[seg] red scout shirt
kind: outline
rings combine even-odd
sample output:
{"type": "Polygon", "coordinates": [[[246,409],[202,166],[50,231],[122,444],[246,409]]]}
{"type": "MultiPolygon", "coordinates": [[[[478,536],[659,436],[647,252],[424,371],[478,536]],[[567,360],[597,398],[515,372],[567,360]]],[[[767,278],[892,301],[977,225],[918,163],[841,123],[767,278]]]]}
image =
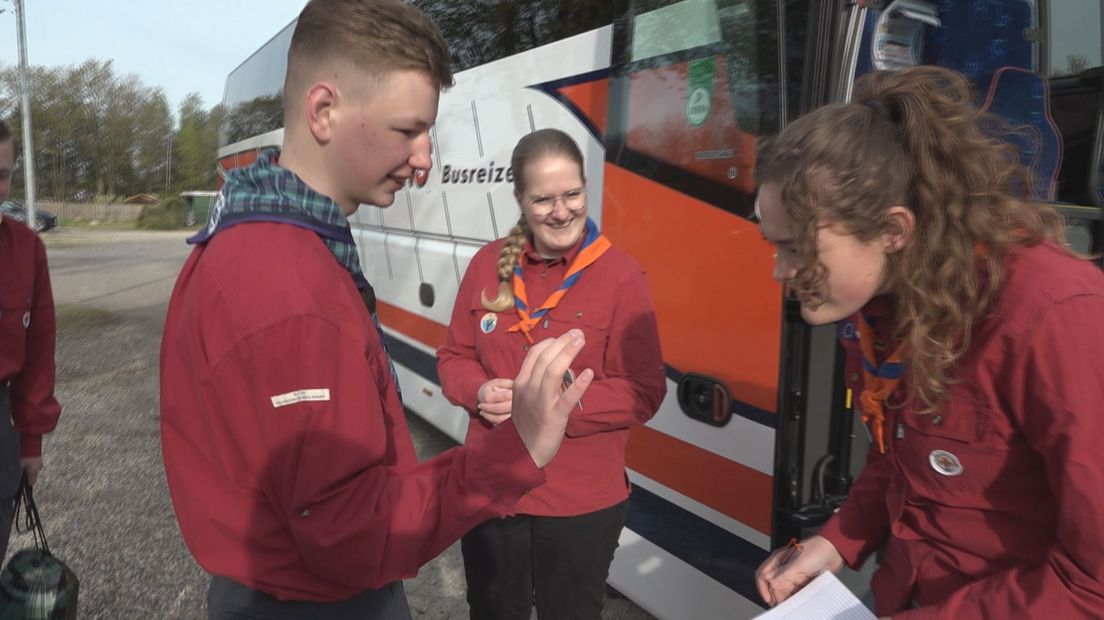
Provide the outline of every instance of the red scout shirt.
{"type": "MultiPolygon", "coordinates": [[[[582,272],[577,282],[531,333],[535,341],[559,336],[573,328],[582,329],[587,342],[571,367],[575,375],[589,367],[596,375],[582,399],[582,407],[572,411],[564,441],[554,459],[545,468],[547,483],[523,497],[512,512],[545,516],[576,516],[614,505],[628,498],[629,489],[624,469],[628,427],[646,422],[655,414],[666,392],[666,380],[649,291],[643,270],[628,254],[613,246],[582,272]]],[[[493,298],[498,289],[496,263],[505,240],[494,241],[481,249],[473,258],[462,281],[450,323],[446,344],[438,350],[438,368],[444,394],[450,401],[465,408],[471,416],[466,443],[477,441],[493,429],[477,412],[477,391],[490,378],[515,378],[526,352],[528,342],[522,333],[506,331],[519,321],[514,307],[499,313],[488,312],[480,302],[481,291],[493,298]]],[[[563,258],[547,262],[526,245],[528,259],[523,275],[530,304],[536,308],[561,284],[568,265],[581,248],[582,240],[563,258]]]]}
{"type": "Polygon", "coordinates": [[[229,228],[193,251],[183,269],[170,301],[161,351],[161,404],[163,453],[170,492],[185,541],[203,568],[284,600],[336,601],[415,575],[419,566],[439,554],[474,525],[507,512],[522,494],[543,480],[512,424],[504,424],[478,441],[418,464],[380,338],[352,279],[314,232],[282,223],[248,223],[229,228]]]}
{"type": "MultiPolygon", "coordinates": [[[[1050,243],[1017,249],[1008,263],[1004,287],[992,317],[977,324],[971,345],[960,365],[946,406],[926,416],[892,404],[904,402],[905,385],[888,399],[885,428],[886,454],[871,448],[866,466],[837,515],[821,530],[853,568],[882,544],[881,565],[872,582],[879,615],[911,620],[934,618],[1052,618],[1057,619],[1104,618],[1104,359],[1104,275],[1089,263],[1073,259],[1050,243]]],[[[849,349],[848,382],[857,396],[862,384],[858,345],[844,323],[844,346],[849,349]]],[[[879,318],[874,332],[888,344],[893,334],[887,298],[878,298],[865,310],[879,318]]]]}
{"type": "Polygon", "coordinates": [[[0,384],[10,383],[11,414],[14,425],[21,433],[21,457],[41,456],[42,436],[56,427],[62,408],[54,397],[55,377],[55,314],[45,248],[40,238],[25,225],[9,217],[2,217],[0,221],[0,384]]]}

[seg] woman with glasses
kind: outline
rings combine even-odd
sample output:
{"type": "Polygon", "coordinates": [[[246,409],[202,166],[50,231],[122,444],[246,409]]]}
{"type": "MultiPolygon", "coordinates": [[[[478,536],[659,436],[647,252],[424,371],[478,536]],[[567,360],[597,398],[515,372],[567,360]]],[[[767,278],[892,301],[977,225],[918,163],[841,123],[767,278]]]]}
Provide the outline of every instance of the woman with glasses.
{"type": "Polygon", "coordinates": [[[587,343],[564,378],[566,386],[582,368],[593,368],[596,377],[570,419],[564,441],[554,459],[543,468],[544,484],[523,497],[512,514],[479,525],[462,539],[471,618],[483,620],[529,620],[534,600],[540,620],[600,618],[609,566],[626,518],[629,487],[624,468],[628,429],[653,417],[667,389],[650,292],[640,264],[608,241],[589,217],[583,157],[576,143],[562,131],[544,128],[522,138],[513,151],[511,164],[521,217],[509,236],[486,245],[474,256],[463,279],[453,311],[446,344],[438,350],[438,369],[445,397],[469,412],[468,443],[478,441],[484,433],[511,416],[512,384],[530,345],[575,328],[583,330],[587,343]]]}

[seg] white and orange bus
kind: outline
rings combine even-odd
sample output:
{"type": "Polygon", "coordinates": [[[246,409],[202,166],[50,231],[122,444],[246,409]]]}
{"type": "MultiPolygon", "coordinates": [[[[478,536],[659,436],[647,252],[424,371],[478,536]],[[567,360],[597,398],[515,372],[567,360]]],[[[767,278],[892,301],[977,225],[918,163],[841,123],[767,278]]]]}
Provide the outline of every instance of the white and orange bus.
{"type": "MultiPolygon", "coordinates": [[[[747,618],[763,610],[753,584],[755,568],[773,548],[820,525],[840,502],[861,465],[867,445],[843,395],[834,327],[809,328],[771,277],[772,252],[751,221],[755,138],[777,132],[789,120],[821,103],[848,100],[854,78],[868,70],[928,63],[954,67],[974,79],[986,105],[1027,130],[1016,135],[1047,199],[1061,204],[1070,217],[1070,240],[1080,251],[1101,251],[1101,205],[1104,198],[1104,86],[1101,77],[1101,0],[495,0],[414,0],[442,26],[458,67],[456,86],[443,95],[433,139],[433,168],[400,192],[391,208],[362,207],[352,219],[365,273],[374,286],[408,408],[451,437],[462,442],[468,415],[446,402],[439,385],[433,353],[442,344],[461,277],[476,249],[507,232],[520,215],[512,195],[510,153],[518,138],[536,128],[554,126],[571,134],[584,150],[594,218],[612,241],[633,254],[646,269],[655,300],[670,390],[655,419],[632,433],[627,455],[632,491],[629,517],[609,578],[613,586],[659,618],[747,618]]],[[[252,163],[259,150],[282,142],[281,92],[292,23],[230,74],[226,83],[219,172],[252,163]]],[[[860,595],[869,583],[865,573],[844,576],[860,595]]]]}

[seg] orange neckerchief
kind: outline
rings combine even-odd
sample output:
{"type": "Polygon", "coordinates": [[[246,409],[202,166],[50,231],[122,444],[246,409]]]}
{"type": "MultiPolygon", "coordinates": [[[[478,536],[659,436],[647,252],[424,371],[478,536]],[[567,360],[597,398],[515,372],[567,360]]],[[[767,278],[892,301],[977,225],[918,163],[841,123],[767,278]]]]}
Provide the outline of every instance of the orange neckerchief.
{"type": "Polygon", "coordinates": [[[896,389],[907,367],[902,361],[902,352],[903,346],[899,345],[890,356],[876,366],[874,330],[866,313],[858,312],[859,343],[862,354],[863,374],[864,380],[860,400],[862,404],[862,422],[871,424],[873,437],[880,453],[885,453],[885,423],[884,402],[896,389]]]}
{"type": "Polygon", "coordinates": [[[593,221],[587,218],[582,247],[567,269],[560,287],[547,298],[539,308],[530,314],[525,285],[523,279],[523,268],[526,261],[526,254],[522,253],[518,263],[514,268],[512,283],[515,300],[515,307],[520,321],[506,331],[511,332],[521,331],[530,343],[534,342],[530,332],[549,311],[555,307],[577,281],[583,270],[593,263],[612,246],[611,242],[599,232],[593,221]]]}

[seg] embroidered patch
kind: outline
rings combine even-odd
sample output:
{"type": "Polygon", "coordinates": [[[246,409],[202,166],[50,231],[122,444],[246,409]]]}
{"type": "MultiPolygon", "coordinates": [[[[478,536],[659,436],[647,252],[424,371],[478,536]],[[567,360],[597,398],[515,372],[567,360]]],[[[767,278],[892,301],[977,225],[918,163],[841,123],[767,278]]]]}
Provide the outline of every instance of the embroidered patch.
{"type": "Polygon", "coordinates": [[[278,408],[297,403],[315,401],[330,401],[330,389],[304,389],[270,397],[274,408],[278,408]]]}
{"type": "Polygon", "coordinates": [[[481,330],[484,334],[488,334],[494,331],[497,325],[497,314],[492,312],[488,312],[481,318],[480,325],[481,330]]]}
{"type": "Polygon", "coordinates": [[[964,468],[957,456],[945,450],[933,450],[929,456],[929,462],[933,469],[938,473],[945,476],[955,476],[959,475],[963,472],[964,468]]]}

